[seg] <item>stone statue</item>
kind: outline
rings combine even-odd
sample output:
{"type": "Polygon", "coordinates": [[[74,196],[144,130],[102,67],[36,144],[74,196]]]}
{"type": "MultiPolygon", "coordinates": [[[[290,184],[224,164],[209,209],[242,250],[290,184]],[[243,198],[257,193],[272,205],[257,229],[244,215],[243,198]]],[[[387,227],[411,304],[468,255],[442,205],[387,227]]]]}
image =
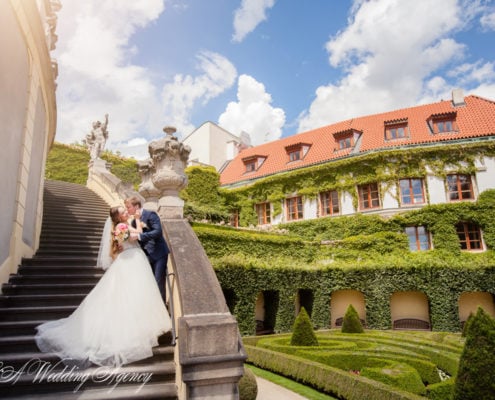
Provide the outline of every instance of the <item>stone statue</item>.
{"type": "Polygon", "coordinates": [[[93,128],[90,133],[86,135],[86,139],[85,141],[90,151],[90,157],[92,162],[99,157],[103,150],[105,146],[108,135],[107,124],[108,126],[108,114],[105,114],[105,121],[103,124],[99,121],[93,122],[93,128]]]}

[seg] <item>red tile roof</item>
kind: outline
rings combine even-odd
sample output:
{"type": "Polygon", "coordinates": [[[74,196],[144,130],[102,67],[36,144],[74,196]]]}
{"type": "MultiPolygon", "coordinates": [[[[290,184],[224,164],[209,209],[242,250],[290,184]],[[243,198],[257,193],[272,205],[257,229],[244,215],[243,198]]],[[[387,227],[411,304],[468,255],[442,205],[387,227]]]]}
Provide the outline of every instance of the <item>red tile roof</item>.
{"type": "Polygon", "coordinates": [[[355,118],[330,125],[243,150],[227,165],[221,173],[221,185],[239,184],[270,175],[344,157],[357,150],[360,154],[375,150],[414,145],[495,135],[495,102],[478,96],[470,95],[465,98],[465,105],[454,107],[450,100],[372,115],[355,118]],[[428,123],[431,119],[454,115],[458,131],[451,133],[432,134],[428,123]],[[353,131],[362,132],[358,149],[350,148],[339,150],[334,134],[353,131]],[[409,129],[409,137],[392,140],[385,140],[385,122],[389,125],[391,121],[401,122],[406,121],[409,129]],[[302,143],[311,145],[310,149],[302,160],[289,162],[287,148],[302,143]],[[261,154],[267,158],[256,171],[246,173],[246,167],[242,161],[261,154]]]}

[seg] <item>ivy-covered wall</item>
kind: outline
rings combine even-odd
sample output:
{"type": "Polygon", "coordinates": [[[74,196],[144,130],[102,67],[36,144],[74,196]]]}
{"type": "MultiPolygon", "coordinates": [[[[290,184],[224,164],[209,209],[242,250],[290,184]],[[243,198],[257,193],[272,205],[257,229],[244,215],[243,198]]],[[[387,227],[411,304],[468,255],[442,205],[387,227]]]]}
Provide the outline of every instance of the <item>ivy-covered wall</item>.
{"type": "Polygon", "coordinates": [[[259,291],[278,291],[279,298],[274,327],[277,332],[287,332],[291,330],[295,319],[295,299],[299,289],[308,289],[313,291],[314,297],[312,320],[316,328],[330,328],[331,312],[330,304],[332,293],[337,290],[352,289],[364,293],[366,308],[366,323],[369,328],[382,329],[390,329],[392,324],[390,309],[390,300],[393,293],[403,291],[421,291],[427,295],[430,306],[430,317],[433,330],[444,331],[459,331],[461,327],[458,314],[458,301],[461,294],[467,291],[481,291],[495,294],[495,258],[492,254],[470,267],[441,265],[373,266],[368,265],[345,268],[331,267],[316,269],[295,268],[290,266],[272,266],[252,260],[229,258],[214,261],[215,267],[221,286],[234,292],[236,299],[232,312],[237,318],[241,333],[253,335],[255,331],[255,304],[259,291]]]}
{"type": "Polygon", "coordinates": [[[367,327],[387,330],[391,327],[390,300],[393,293],[403,291],[421,291],[428,297],[431,322],[433,330],[459,331],[458,301],[462,292],[479,291],[495,294],[495,189],[481,193],[477,202],[463,202],[428,206],[387,219],[374,215],[360,215],[334,218],[330,217],[288,224],[282,227],[285,234],[264,233],[195,223],[194,228],[214,266],[222,288],[228,293],[229,303],[243,334],[253,334],[255,330],[255,306],[258,293],[264,291],[277,293],[277,307],[273,323],[276,331],[285,332],[290,330],[295,318],[296,297],[299,289],[310,290],[313,295],[312,320],[316,327],[329,328],[331,318],[330,302],[333,291],[350,289],[360,291],[365,297],[367,327]],[[473,221],[481,227],[487,251],[475,253],[461,251],[454,225],[460,221],[473,221]],[[409,225],[422,225],[432,232],[435,250],[410,252],[404,230],[409,225]]]}
{"type": "MultiPolygon", "coordinates": [[[[376,215],[355,214],[351,216],[329,217],[277,225],[275,232],[270,233],[202,224],[192,224],[213,264],[230,308],[238,320],[242,334],[254,334],[256,327],[255,315],[256,299],[261,291],[269,298],[267,318],[277,332],[291,331],[294,320],[298,291],[302,289],[312,294],[312,321],[317,328],[329,328],[331,319],[330,300],[336,290],[357,290],[364,294],[367,326],[371,328],[391,329],[390,299],[393,293],[404,291],[421,291],[428,297],[432,330],[459,331],[458,299],[463,292],[480,291],[495,294],[495,190],[488,190],[478,196],[478,200],[426,206],[413,212],[402,209],[394,217],[386,218],[376,215]],[[480,226],[486,251],[475,253],[462,252],[455,226],[459,222],[472,222],[480,226]],[[423,226],[431,233],[433,250],[418,252],[410,252],[404,229],[409,226],[423,226]]],[[[495,143],[488,141],[381,151],[263,178],[243,188],[218,188],[215,172],[203,170],[189,170],[190,182],[196,182],[186,196],[186,203],[213,193],[213,198],[202,201],[223,211],[238,211],[240,226],[256,225],[255,203],[270,201],[275,215],[282,211],[282,201],[288,194],[297,193],[308,198],[315,198],[320,192],[331,190],[350,193],[357,209],[357,185],[378,182],[384,190],[399,199],[397,184],[401,178],[423,178],[435,176],[444,181],[448,172],[474,175],[479,159],[495,156],[495,143]]]]}
{"type": "Polygon", "coordinates": [[[219,191],[219,182],[220,176],[214,167],[202,166],[192,166],[185,169],[185,172],[188,178],[188,184],[186,188],[181,191],[180,196],[185,201],[184,216],[189,219],[195,221],[207,220],[212,222],[229,221],[229,214],[225,206],[225,201],[219,191]]]}
{"type": "MultiPolygon", "coordinates": [[[[449,171],[464,174],[473,174],[476,170],[476,161],[483,157],[495,157],[495,143],[491,141],[480,142],[445,144],[423,147],[386,150],[374,153],[366,154],[282,173],[258,180],[251,184],[237,188],[223,187],[221,190],[226,199],[227,208],[239,211],[239,221],[241,226],[257,225],[257,221],[254,209],[254,204],[268,201],[272,204],[274,216],[282,213],[282,201],[287,195],[295,192],[308,198],[314,198],[321,192],[332,190],[349,193],[353,199],[354,209],[358,206],[357,185],[380,182],[382,188],[381,195],[397,186],[399,179],[408,178],[424,178],[428,176],[435,176],[444,179],[449,171]]],[[[395,189],[394,197],[399,200],[399,193],[395,189]]]]}

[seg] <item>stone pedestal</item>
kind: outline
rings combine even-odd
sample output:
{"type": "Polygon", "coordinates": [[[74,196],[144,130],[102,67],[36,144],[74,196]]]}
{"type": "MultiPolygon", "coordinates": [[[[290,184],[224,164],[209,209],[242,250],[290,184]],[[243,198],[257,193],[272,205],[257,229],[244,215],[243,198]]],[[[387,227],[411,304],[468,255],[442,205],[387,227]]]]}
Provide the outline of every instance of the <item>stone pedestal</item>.
{"type": "Polygon", "coordinates": [[[165,127],[164,131],[166,134],[165,138],[151,142],[149,146],[149,151],[155,172],[151,177],[151,182],[155,188],[159,191],[158,209],[158,213],[162,219],[174,219],[183,217],[183,202],[179,196],[179,191],[187,186],[187,177],[184,171],[187,164],[188,157],[191,150],[189,146],[182,144],[173,134],[176,130],[172,127],[165,127]]]}
{"type": "Polygon", "coordinates": [[[100,158],[96,158],[96,159],[90,161],[89,164],[89,172],[108,172],[112,164],[100,158]]]}

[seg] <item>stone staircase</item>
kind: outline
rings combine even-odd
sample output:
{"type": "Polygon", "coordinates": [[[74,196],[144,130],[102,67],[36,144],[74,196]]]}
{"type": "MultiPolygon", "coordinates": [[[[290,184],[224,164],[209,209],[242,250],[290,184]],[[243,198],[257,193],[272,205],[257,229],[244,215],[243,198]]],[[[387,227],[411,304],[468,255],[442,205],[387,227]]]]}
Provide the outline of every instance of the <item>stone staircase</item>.
{"type": "Polygon", "coordinates": [[[61,364],[55,354],[40,353],[34,341],[35,327],[46,321],[66,317],[75,309],[103,275],[103,271],[95,267],[103,227],[110,207],[95,193],[83,186],[59,181],[45,181],[44,212],[39,249],[32,259],[23,259],[17,273],[12,275],[7,283],[3,284],[0,299],[0,398],[5,400],[12,399],[86,399],[90,400],[105,399],[177,399],[175,380],[174,347],[170,345],[171,335],[165,335],[159,339],[160,345],[154,348],[153,357],[118,368],[91,367],[85,370],[72,369],[61,364]]]}

